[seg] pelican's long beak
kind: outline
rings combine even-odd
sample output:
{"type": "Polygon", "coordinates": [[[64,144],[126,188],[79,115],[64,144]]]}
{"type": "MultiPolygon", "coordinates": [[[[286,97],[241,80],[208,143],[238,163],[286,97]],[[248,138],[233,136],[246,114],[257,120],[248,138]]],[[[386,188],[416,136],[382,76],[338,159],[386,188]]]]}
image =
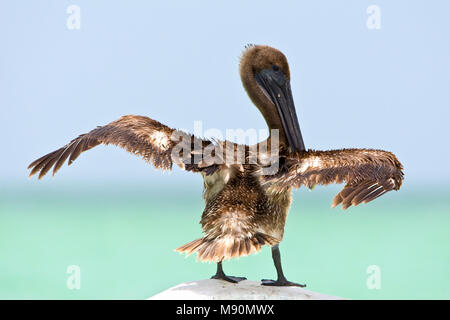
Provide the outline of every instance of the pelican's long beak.
{"type": "Polygon", "coordinates": [[[271,100],[276,107],[281,120],[285,135],[292,152],[301,151],[306,151],[299,125],[292,94],[289,80],[284,75],[281,71],[275,71],[271,69],[264,69],[255,75],[256,81],[261,88],[271,100]]]}

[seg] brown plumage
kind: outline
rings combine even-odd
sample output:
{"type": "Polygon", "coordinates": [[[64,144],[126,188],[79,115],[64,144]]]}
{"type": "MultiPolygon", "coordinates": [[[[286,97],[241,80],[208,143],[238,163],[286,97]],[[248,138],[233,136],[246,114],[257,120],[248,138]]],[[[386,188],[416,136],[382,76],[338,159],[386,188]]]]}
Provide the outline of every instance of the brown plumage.
{"type": "MultiPolygon", "coordinates": [[[[39,180],[53,167],[53,175],[58,171],[68,158],[68,166],[83,152],[88,150],[100,144],[112,144],[123,148],[129,152],[142,157],[146,161],[153,164],[155,168],[166,170],[171,170],[174,162],[172,155],[174,147],[184,142],[183,137],[187,137],[189,142],[188,148],[193,149],[191,145],[198,144],[205,148],[213,142],[200,139],[178,130],[172,129],[152,119],[142,116],[127,115],[122,117],[115,121],[104,126],[100,126],[86,134],[83,134],[73,140],[63,147],[40,158],[32,162],[27,169],[32,169],[30,173],[30,177],[39,172],[39,180]]],[[[193,152],[188,159],[190,161],[179,161],[184,159],[176,158],[175,163],[185,170],[192,171],[214,170],[215,166],[213,166],[203,169],[194,164],[193,152]]]]}
{"type": "Polygon", "coordinates": [[[393,153],[379,150],[367,149],[343,149],[341,150],[319,151],[310,150],[293,154],[287,157],[283,172],[273,176],[266,176],[263,183],[274,184],[281,188],[291,186],[297,188],[303,185],[312,189],[316,184],[325,185],[332,183],[341,183],[346,182],[346,187],[333,199],[332,208],[342,203],[343,210],[350,206],[371,201],[389,191],[399,189],[402,183],[403,177],[402,166],[393,153]]]}
{"type": "Polygon", "coordinates": [[[298,188],[303,185],[310,188],[317,184],[346,183],[345,187],[333,199],[332,207],[342,204],[342,209],[371,201],[389,191],[399,189],[403,179],[402,166],[394,154],[382,150],[362,149],[348,149],[325,151],[305,150],[290,89],[290,72],[286,57],[279,50],[266,46],[249,46],[244,52],[240,65],[240,72],[243,85],[253,103],[258,107],[271,131],[269,138],[256,146],[268,145],[277,138],[271,132],[278,132],[279,142],[278,154],[274,157],[269,153],[271,149],[258,152],[258,162],[250,162],[253,146],[245,146],[225,141],[209,141],[168,127],[147,117],[129,115],[80,136],[61,148],[38,159],[29,165],[30,176],[39,173],[39,180],[52,168],[55,175],[67,159],[69,166],[81,153],[101,144],[111,144],[119,146],[153,164],[155,168],[170,170],[174,162],[184,170],[202,173],[204,180],[204,195],[206,206],[203,212],[201,222],[205,236],[179,247],[177,251],[189,254],[197,253],[200,260],[220,262],[216,277],[231,281],[221,270],[221,261],[251,254],[260,250],[262,245],[269,245],[273,247],[275,265],[279,276],[277,281],[263,284],[274,285],[295,285],[284,278],[279,260],[278,245],[283,238],[285,222],[291,201],[291,187],[298,188]],[[269,158],[279,169],[270,174],[262,172],[269,158]],[[238,162],[238,150],[242,151],[244,162],[238,162]],[[232,155],[230,163],[227,155],[232,155]]]}

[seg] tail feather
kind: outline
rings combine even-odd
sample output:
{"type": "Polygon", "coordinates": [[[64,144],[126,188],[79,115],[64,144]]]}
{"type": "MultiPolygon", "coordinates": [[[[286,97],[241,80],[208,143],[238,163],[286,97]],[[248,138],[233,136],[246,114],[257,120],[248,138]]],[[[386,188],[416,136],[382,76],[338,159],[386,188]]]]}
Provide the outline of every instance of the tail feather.
{"type": "Polygon", "coordinates": [[[190,242],[176,249],[176,251],[180,252],[185,252],[187,255],[188,256],[192,254],[202,243],[203,238],[201,238],[190,242]]]}
{"type": "Polygon", "coordinates": [[[200,238],[190,242],[176,249],[177,252],[182,253],[186,253],[188,257],[193,253],[197,252],[197,259],[203,262],[209,261],[210,262],[217,262],[237,257],[245,256],[260,251],[263,245],[274,245],[278,243],[278,240],[271,236],[257,232],[253,237],[237,237],[227,234],[212,239],[207,237],[200,238]]]}

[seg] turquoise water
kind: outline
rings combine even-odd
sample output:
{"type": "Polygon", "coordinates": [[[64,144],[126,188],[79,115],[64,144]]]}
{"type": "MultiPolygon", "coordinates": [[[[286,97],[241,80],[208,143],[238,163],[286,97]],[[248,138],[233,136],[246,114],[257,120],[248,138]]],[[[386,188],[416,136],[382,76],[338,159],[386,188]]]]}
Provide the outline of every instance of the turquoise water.
{"type": "MultiPolygon", "coordinates": [[[[201,186],[148,188],[114,186],[84,189],[77,186],[57,187],[40,186],[35,183],[30,187],[11,187],[1,189],[0,216],[0,299],[144,299],[181,282],[207,278],[215,272],[215,265],[197,262],[193,256],[186,259],[172,249],[201,236],[200,217],[202,211],[201,186]],[[68,276],[66,272],[68,265],[78,265],[81,271],[81,290],[69,290],[66,285],[68,276]]],[[[398,192],[392,192],[369,204],[344,211],[330,208],[331,199],[340,187],[318,188],[311,192],[302,189],[294,193],[294,201],[286,227],[285,239],[280,246],[285,273],[289,280],[308,284],[306,289],[353,299],[450,299],[450,211],[449,188],[405,188],[398,192]],[[367,268],[370,264],[379,266],[381,273],[381,286],[380,290],[366,288],[367,268]]],[[[275,277],[270,251],[267,246],[259,254],[224,263],[226,273],[256,280],[275,277]]]]}

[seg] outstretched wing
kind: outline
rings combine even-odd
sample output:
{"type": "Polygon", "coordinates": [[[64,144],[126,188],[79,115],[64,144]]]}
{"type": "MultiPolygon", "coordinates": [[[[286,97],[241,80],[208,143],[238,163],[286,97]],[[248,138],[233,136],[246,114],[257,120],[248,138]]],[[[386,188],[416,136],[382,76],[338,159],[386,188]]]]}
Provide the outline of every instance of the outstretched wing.
{"type": "Polygon", "coordinates": [[[27,169],[31,169],[30,177],[39,172],[39,180],[53,167],[53,175],[57,172],[68,158],[68,166],[83,152],[88,150],[100,144],[112,144],[123,148],[128,151],[141,157],[148,162],[152,162],[155,167],[167,170],[171,169],[174,162],[182,168],[191,171],[205,171],[209,174],[216,170],[214,165],[208,167],[196,165],[194,161],[194,145],[200,150],[213,143],[211,141],[200,139],[185,133],[168,127],[150,118],[141,116],[128,115],[122,117],[117,120],[106,125],[98,127],[86,134],[81,135],[63,147],[40,158],[31,163],[27,169]],[[188,150],[187,154],[182,154],[184,150],[188,150]]]}
{"type": "Polygon", "coordinates": [[[403,177],[402,166],[394,154],[386,151],[367,149],[343,149],[341,150],[319,151],[311,150],[291,155],[287,157],[278,174],[264,177],[265,182],[275,184],[281,187],[291,186],[298,188],[302,185],[312,188],[317,184],[326,185],[332,183],[339,183],[346,182],[346,186],[333,199],[332,208],[342,203],[342,208],[346,209],[350,206],[371,201],[391,190],[398,190],[402,183],[403,177]]]}

